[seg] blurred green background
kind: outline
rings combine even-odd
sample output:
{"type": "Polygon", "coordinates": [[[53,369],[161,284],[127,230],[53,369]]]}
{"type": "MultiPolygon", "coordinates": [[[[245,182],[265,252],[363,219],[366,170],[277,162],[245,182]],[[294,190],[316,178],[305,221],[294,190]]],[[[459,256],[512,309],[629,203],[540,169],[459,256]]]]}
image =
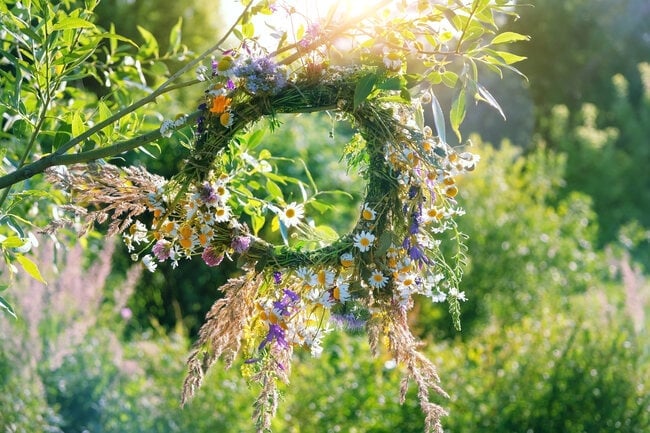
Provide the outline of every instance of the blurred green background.
{"type": "MultiPolygon", "coordinates": [[[[470,263],[462,287],[470,300],[463,304],[462,333],[454,330],[445,307],[418,301],[411,315],[412,324],[426,344],[425,353],[435,361],[450,399],[438,401],[450,411],[444,421],[447,432],[536,433],[650,432],[650,147],[650,4],[645,0],[540,0],[519,8],[521,19],[504,24],[504,29],[531,35],[531,42],[516,45],[512,51],[529,58],[519,66],[529,81],[509,75],[486,84],[505,110],[507,123],[487,107],[473,107],[462,129],[482,158],[477,171],[463,179],[459,200],[467,212],[458,222],[468,237],[470,263]]],[[[252,432],[251,407],[256,390],[248,388],[235,366],[230,372],[215,368],[194,400],[181,410],[179,403],[185,360],[202,320],[231,269],[208,270],[198,262],[181,263],[181,273],[162,267],[154,275],[133,267],[121,245],[91,245],[91,249],[72,248],[61,258],[46,240],[38,252],[49,286],[21,278],[11,294],[19,319],[0,315],[0,432],[252,432]]],[[[342,331],[329,336],[321,359],[300,353],[274,425],[276,432],[422,432],[423,420],[415,397],[399,406],[400,371],[389,358],[372,359],[365,338],[342,331]]],[[[200,52],[218,38],[225,23],[214,1],[117,0],[102,2],[97,10],[99,24],[107,29],[114,22],[118,32],[140,41],[139,24],[163,42],[181,15],[183,19],[183,40],[192,50],[200,52]]],[[[274,154],[307,160],[318,186],[349,190],[358,201],[360,190],[354,173],[346,173],[338,152],[350,133],[343,124],[331,135],[332,121],[324,115],[283,118],[283,126],[264,140],[274,154]]],[[[335,213],[319,216],[343,231],[354,217],[355,199],[332,196],[335,213]]],[[[172,173],[183,156],[182,147],[169,144],[156,160],[145,160],[153,172],[172,173]]],[[[169,116],[193,109],[197,96],[187,93],[170,106],[169,116]]],[[[305,177],[298,164],[286,167],[295,177],[305,177]]]]}

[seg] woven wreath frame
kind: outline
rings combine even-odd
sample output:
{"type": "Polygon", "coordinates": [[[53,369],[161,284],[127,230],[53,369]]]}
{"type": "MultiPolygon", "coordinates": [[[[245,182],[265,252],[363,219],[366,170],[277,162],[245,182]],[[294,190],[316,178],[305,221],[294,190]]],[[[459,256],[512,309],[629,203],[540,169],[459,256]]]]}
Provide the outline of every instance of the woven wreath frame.
{"type": "MultiPolygon", "coordinates": [[[[377,218],[373,221],[372,228],[376,233],[383,233],[387,230],[402,232],[409,228],[401,209],[397,175],[388,163],[386,155],[387,143],[397,143],[421,146],[424,138],[421,132],[400,122],[394,113],[395,105],[387,107],[382,104],[365,101],[355,108],[353,104],[358,77],[353,74],[331,82],[305,78],[291,82],[275,94],[252,95],[238,90],[229,95],[232,99],[231,111],[236,114],[233,123],[225,128],[218,117],[205,110],[202,129],[198,131],[194,149],[178,181],[184,184],[202,182],[214,168],[214,162],[222,152],[227,152],[229,143],[241,132],[246,130],[263,118],[275,119],[278,114],[286,114],[331,111],[341,114],[356,128],[364,140],[368,166],[364,172],[367,182],[365,197],[363,201],[377,211],[377,218]]],[[[337,266],[341,254],[352,250],[352,234],[362,228],[367,228],[367,223],[358,221],[351,232],[343,235],[330,245],[311,251],[296,250],[286,246],[277,246],[246,233],[253,238],[246,255],[246,261],[260,271],[265,267],[280,269],[319,265],[337,266]]],[[[243,225],[232,226],[220,233],[225,246],[247,229],[243,225]]],[[[400,109],[412,110],[408,103],[398,104],[400,109]]],[[[415,147],[413,151],[420,152],[421,147],[415,147]]]]}

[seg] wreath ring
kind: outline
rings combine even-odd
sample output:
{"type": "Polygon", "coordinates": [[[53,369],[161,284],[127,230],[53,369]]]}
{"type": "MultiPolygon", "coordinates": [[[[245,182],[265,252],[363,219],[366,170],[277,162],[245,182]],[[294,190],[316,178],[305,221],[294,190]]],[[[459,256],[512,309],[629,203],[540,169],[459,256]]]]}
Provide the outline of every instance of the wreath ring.
{"type": "MultiPolygon", "coordinates": [[[[285,246],[279,247],[247,233],[245,225],[232,223],[224,230],[220,230],[216,237],[216,244],[231,245],[234,238],[244,234],[252,239],[245,255],[245,262],[254,263],[257,272],[268,266],[276,269],[297,268],[305,266],[338,266],[340,255],[353,250],[354,233],[371,229],[376,233],[384,233],[388,230],[396,230],[395,224],[404,226],[407,222],[404,217],[405,207],[401,203],[398,173],[389,163],[386,152],[389,142],[410,145],[409,152],[420,154],[425,144],[425,135],[413,127],[403,124],[394,114],[395,106],[389,107],[367,100],[355,107],[354,102],[358,77],[348,76],[331,82],[306,78],[289,83],[276,93],[253,95],[243,92],[228,94],[230,104],[227,110],[214,113],[204,106],[204,115],[198,120],[197,137],[193,151],[181,176],[182,183],[194,182],[199,185],[208,176],[218,155],[228,150],[228,146],[237,134],[248,129],[262,118],[285,114],[327,111],[335,111],[345,116],[357,129],[364,141],[368,167],[365,171],[367,185],[364,202],[376,215],[371,222],[361,216],[351,233],[345,234],[329,245],[312,251],[304,251],[285,246]],[[231,123],[226,126],[223,120],[224,112],[230,117],[231,123]]],[[[416,157],[422,161],[431,161],[431,155],[416,157]]],[[[403,102],[398,107],[403,110],[409,110],[403,102]]]]}
{"type": "Polygon", "coordinates": [[[210,366],[222,357],[229,367],[239,353],[244,357],[249,378],[263,385],[254,416],[268,423],[277,402],[276,380],[287,380],[293,347],[305,347],[318,354],[328,321],[366,329],[373,351],[383,344],[379,337],[386,336],[392,357],[407,367],[406,379],[415,380],[422,410],[436,422],[443,410],[427,400],[431,388],[444,396],[434,365],[417,351],[418,345],[408,326],[407,314],[415,295],[428,297],[435,302],[447,301],[455,324],[459,327],[460,303],[465,297],[458,289],[464,263],[463,239],[453,218],[461,213],[454,199],[458,191],[454,177],[473,168],[478,158],[468,152],[459,152],[434,135],[424,124],[420,103],[426,102],[426,93],[409,102],[404,78],[388,70],[327,68],[289,80],[276,74],[239,76],[238,86],[228,87],[230,81],[218,76],[198,117],[194,146],[184,169],[169,181],[137,167],[120,169],[110,164],[73,168],[68,172],[50,171],[51,179],[72,190],[75,202],[101,209],[86,215],[88,224],[112,219],[108,233],[122,233],[130,252],[143,242],[152,251],[141,259],[152,272],[158,262],[171,260],[174,267],[178,260],[200,254],[207,265],[218,266],[225,256],[238,256],[238,264],[245,273],[221,286],[223,297],[217,300],[207,315],[189,359],[182,400],[191,399],[210,366]],[[353,230],[326,246],[308,251],[285,245],[277,246],[253,235],[247,225],[226,209],[229,196],[227,181],[215,176],[218,158],[230,151],[230,144],[259,119],[283,113],[303,113],[334,110],[353,123],[366,145],[354,159],[364,158],[361,172],[367,183],[363,206],[353,230]],[[153,214],[149,225],[133,220],[146,212],[153,214]],[[453,254],[444,254],[441,243],[450,240],[453,254]]]}

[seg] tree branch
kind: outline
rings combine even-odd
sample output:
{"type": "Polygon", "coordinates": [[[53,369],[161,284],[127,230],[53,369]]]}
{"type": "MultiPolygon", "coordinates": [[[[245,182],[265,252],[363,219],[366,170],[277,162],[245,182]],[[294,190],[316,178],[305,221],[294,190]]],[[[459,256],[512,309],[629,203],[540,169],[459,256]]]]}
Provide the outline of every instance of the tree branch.
{"type": "MultiPolygon", "coordinates": [[[[62,164],[61,161],[67,161],[86,162],[95,159],[115,155],[155,140],[160,137],[159,131],[154,131],[108,147],[78,154],[66,155],[68,151],[105,127],[109,126],[128,114],[153,101],[166,92],[198,83],[198,79],[176,85],[171,85],[173,82],[219,48],[230,35],[241,20],[248,12],[253,2],[250,2],[235,21],[218,42],[176,72],[150,94],[95,125],[83,133],[64,144],[53,153],[32,163],[20,167],[15,171],[4,176],[0,177],[0,189],[7,188],[18,182],[28,179],[49,167],[62,164]],[[105,154],[111,150],[116,150],[123,149],[113,155],[105,154]],[[103,155],[95,157],[91,155],[103,155]]],[[[7,189],[5,195],[9,194],[7,189]]]]}
{"type": "MultiPolygon", "coordinates": [[[[0,189],[5,188],[23,180],[30,178],[35,175],[41,173],[50,167],[58,165],[68,165],[93,161],[98,159],[112,157],[137,148],[146,144],[154,141],[162,137],[160,130],[157,129],[125,141],[119,142],[113,145],[75,154],[59,154],[55,152],[42,158],[0,178],[0,189]]],[[[182,127],[197,119],[201,112],[197,111],[186,117],[185,122],[177,128],[182,127]]]]}

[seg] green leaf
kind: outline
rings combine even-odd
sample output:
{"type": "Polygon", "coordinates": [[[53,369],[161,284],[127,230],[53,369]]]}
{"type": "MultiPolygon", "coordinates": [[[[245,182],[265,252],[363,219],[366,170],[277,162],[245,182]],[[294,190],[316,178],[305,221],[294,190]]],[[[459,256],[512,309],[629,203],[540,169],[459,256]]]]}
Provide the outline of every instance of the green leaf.
{"type": "Polygon", "coordinates": [[[447,71],[442,74],[441,78],[443,83],[448,87],[453,88],[456,86],[458,79],[458,74],[455,73],[451,71],[447,71]]]}
{"type": "Polygon", "coordinates": [[[283,194],[281,189],[276,183],[269,179],[267,179],[266,183],[266,187],[267,191],[273,200],[274,199],[278,200],[282,202],[284,201],[284,199],[283,194]]]}
{"type": "Polygon", "coordinates": [[[440,104],[437,98],[433,92],[431,93],[432,99],[431,103],[432,105],[432,112],[434,121],[434,125],[436,129],[437,134],[444,143],[446,143],[446,127],[444,114],[440,104]]]}
{"type": "Polygon", "coordinates": [[[36,280],[45,284],[47,284],[43,278],[37,265],[32,260],[21,254],[16,254],[15,257],[18,262],[27,273],[29,275],[36,280]]]}
{"type": "Polygon", "coordinates": [[[117,49],[117,41],[125,42],[130,44],[137,48],[137,44],[132,40],[128,38],[114,33],[115,31],[114,25],[111,25],[110,32],[106,32],[95,35],[93,37],[104,39],[109,39],[110,41],[111,53],[114,53],[117,49]]]}
{"type": "Polygon", "coordinates": [[[182,37],[182,15],[178,20],[176,24],[171,28],[169,39],[169,49],[172,53],[176,52],[180,49],[181,45],[182,37]]]}
{"type": "Polygon", "coordinates": [[[75,111],[73,114],[71,125],[71,130],[73,137],[76,137],[82,134],[85,130],[84,126],[83,121],[79,113],[75,111]]]}
{"type": "Polygon", "coordinates": [[[261,230],[265,223],[265,217],[262,215],[255,214],[251,215],[251,224],[254,236],[258,236],[259,230],[261,230]]]}
{"type": "Polygon", "coordinates": [[[5,248],[18,248],[24,245],[25,244],[25,240],[17,236],[10,236],[1,242],[1,245],[5,248]]]}
{"type": "Polygon", "coordinates": [[[478,83],[476,83],[477,87],[477,93],[475,96],[476,99],[481,100],[485,102],[489,105],[496,109],[505,121],[506,117],[501,107],[497,101],[492,95],[485,87],[478,83]]]}
{"type": "Polygon", "coordinates": [[[64,17],[52,27],[54,31],[55,30],[64,30],[82,28],[95,28],[95,25],[91,22],[80,18],[74,17],[64,17]]]}
{"type": "Polygon", "coordinates": [[[496,52],[503,60],[507,65],[510,65],[524,60],[528,58],[524,56],[515,55],[515,54],[504,51],[496,51],[496,52]]]}
{"type": "Polygon", "coordinates": [[[378,83],[376,87],[383,90],[400,90],[402,87],[402,83],[400,77],[391,77],[378,83]]]}
{"type": "Polygon", "coordinates": [[[360,104],[364,102],[372,92],[377,81],[377,74],[373,73],[369,73],[360,78],[356,85],[355,90],[354,99],[354,103],[353,107],[356,110],[360,104]]]}
{"type": "Polygon", "coordinates": [[[137,28],[145,43],[140,47],[140,51],[146,56],[152,55],[157,58],[159,55],[159,48],[158,43],[154,35],[149,31],[143,27],[138,25],[137,28]]]}
{"type": "Polygon", "coordinates": [[[466,114],[466,92],[464,88],[462,88],[454,100],[451,107],[450,116],[450,122],[453,130],[456,134],[460,142],[462,138],[460,131],[460,126],[464,119],[466,114]]]}
{"type": "Polygon", "coordinates": [[[499,34],[493,38],[490,44],[493,45],[497,44],[510,43],[520,41],[529,41],[530,37],[529,36],[514,32],[504,32],[499,34]]]}
{"type": "Polygon", "coordinates": [[[261,143],[266,131],[265,129],[258,129],[249,136],[247,142],[247,148],[252,149],[256,147],[261,143]]]}
{"type": "Polygon", "coordinates": [[[62,124],[60,128],[55,133],[52,145],[52,150],[56,150],[62,145],[68,142],[71,138],[71,128],[70,124],[62,124]]]}
{"type": "Polygon", "coordinates": [[[1,296],[0,297],[0,307],[4,308],[9,314],[15,318],[17,318],[17,317],[11,305],[1,296]]]}
{"type": "Polygon", "coordinates": [[[254,24],[250,21],[245,23],[241,26],[243,38],[249,39],[253,37],[255,29],[254,28],[254,24]]]}
{"type": "Polygon", "coordinates": [[[326,225],[319,225],[314,228],[314,232],[316,236],[328,242],[332,242],[337,240],[340,236],[338,232],[331,227],[326,225]]]}
{"type": "Polygon", "coordinates": [[[331,209],[335,207],[334,206],[330,204],[325,203],[321,201],[317,201],[315,200],[309,202],[309,205],[322,214],[331,209]]]}

